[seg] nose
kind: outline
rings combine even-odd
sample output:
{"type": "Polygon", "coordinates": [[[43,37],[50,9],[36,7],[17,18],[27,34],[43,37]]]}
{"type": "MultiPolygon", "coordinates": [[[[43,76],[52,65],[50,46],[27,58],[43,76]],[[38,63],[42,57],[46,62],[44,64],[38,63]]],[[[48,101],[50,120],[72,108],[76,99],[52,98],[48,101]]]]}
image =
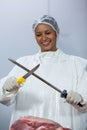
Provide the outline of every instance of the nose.
{"type": "Polygon", "coordinates": [[[47,38],[45,34],[43,34],[42,37],[42,41],[45,41],[47,38]]]}

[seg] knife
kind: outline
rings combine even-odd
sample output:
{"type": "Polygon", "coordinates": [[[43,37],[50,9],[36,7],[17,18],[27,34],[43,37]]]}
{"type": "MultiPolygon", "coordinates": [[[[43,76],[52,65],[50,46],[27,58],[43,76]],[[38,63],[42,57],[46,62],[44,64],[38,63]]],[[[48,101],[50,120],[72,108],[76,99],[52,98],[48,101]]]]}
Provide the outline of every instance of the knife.
{"type": "Polygon", "coordinates": [[[40,65],[39,63],[38,65],[37,65],[31,70],[21,77],[17,78],[18,85],[19,84],[20,84],[24,82],[26,82],[26,80],[33,72],[37,70],[40,65]]]}

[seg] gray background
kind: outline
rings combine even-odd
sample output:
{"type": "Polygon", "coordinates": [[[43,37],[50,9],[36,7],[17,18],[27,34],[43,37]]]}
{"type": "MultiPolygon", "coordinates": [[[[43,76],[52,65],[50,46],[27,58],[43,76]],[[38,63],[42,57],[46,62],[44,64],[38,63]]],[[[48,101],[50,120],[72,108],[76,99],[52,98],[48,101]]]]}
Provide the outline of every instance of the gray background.
{"type": "MultiPolygon", "coordinates": [[[[87,58],[87,0],[0,0],[0,78],[4,77],[10,70],[14,66],[8,61],[8,57],[15,59],[25,55],[29,55],[37,52],[38,48],[39,49],[37,44],[34,38],[34,35],[32,29],[32,25],[35,19],[39,18],[40,17],[45,14],[49,14],[56,18],[57,21],[59,25],[60,30],[60,34],[58,43],[58,47],[59,47],[64,51],[69,54],[71,54],[79,56],[85,58],[87,58]]],[[[8,130],[10,119],[11,113],[13,109],[13,105],[9,107],[0,104],[0,130],[8,130]]]]}

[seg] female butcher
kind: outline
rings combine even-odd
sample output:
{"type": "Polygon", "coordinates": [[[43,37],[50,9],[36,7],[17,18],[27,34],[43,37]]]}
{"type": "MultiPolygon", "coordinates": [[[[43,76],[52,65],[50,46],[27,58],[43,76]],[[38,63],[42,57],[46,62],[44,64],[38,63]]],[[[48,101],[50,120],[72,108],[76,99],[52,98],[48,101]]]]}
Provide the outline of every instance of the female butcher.
{"type": "Polygon", "coordinates": [[[16,61],[23,65],[29,69],[32,69],[35,65],[40,64],[40,67],[34,72],[37,74],[41,77],[45,79],[49,82],[57,87],[62,90],[66,89],[67,91],[67,95],[65,99],[60,97],[60,93],[53,89],[32,75],[27,80],[27,82],[21,85],[18,84],[16,79],[20,76],[24,75],[26,72],[20,68],[16,66],[15,66],[9,74],[5,78],[1,79],[0,84],[0,102],[3,104],[7,105],[7,106],[13,103],[15,103],[15,107],[11,118],[11,125],[22,116],[31,116],[48,119],[55,121],[53,122],[57,122],[60,124],[64,127],[69,128],[73,130],[87,130],[87,98],[87,60],[79,57],[66,54],[61,50],[57,47],[57,44],[60,30],[56,21],[53,17],[46,15],[43,16],[43,17],[33,23],[33,29],[37,43],[40,47],[39,51],[35,54],[22,57],[16,61]],[[83,106],[78,105],[79,103],[83,106]]]}

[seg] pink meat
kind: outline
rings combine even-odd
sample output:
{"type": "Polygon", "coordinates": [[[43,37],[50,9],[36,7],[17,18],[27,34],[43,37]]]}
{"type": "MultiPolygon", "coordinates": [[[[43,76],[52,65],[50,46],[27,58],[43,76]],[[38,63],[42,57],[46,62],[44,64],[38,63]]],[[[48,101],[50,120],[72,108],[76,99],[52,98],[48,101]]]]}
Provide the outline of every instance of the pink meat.
{"type": "Polygon", "coordinates": [[[10,129],[11,130],[69,130],[71,129],[65,128],[64,128],[59,124],[51,120],[41,118],[29,116],[23,116],[25,117],[20,117],[20,119],[16,120],[12,125],[10,129]]]}

